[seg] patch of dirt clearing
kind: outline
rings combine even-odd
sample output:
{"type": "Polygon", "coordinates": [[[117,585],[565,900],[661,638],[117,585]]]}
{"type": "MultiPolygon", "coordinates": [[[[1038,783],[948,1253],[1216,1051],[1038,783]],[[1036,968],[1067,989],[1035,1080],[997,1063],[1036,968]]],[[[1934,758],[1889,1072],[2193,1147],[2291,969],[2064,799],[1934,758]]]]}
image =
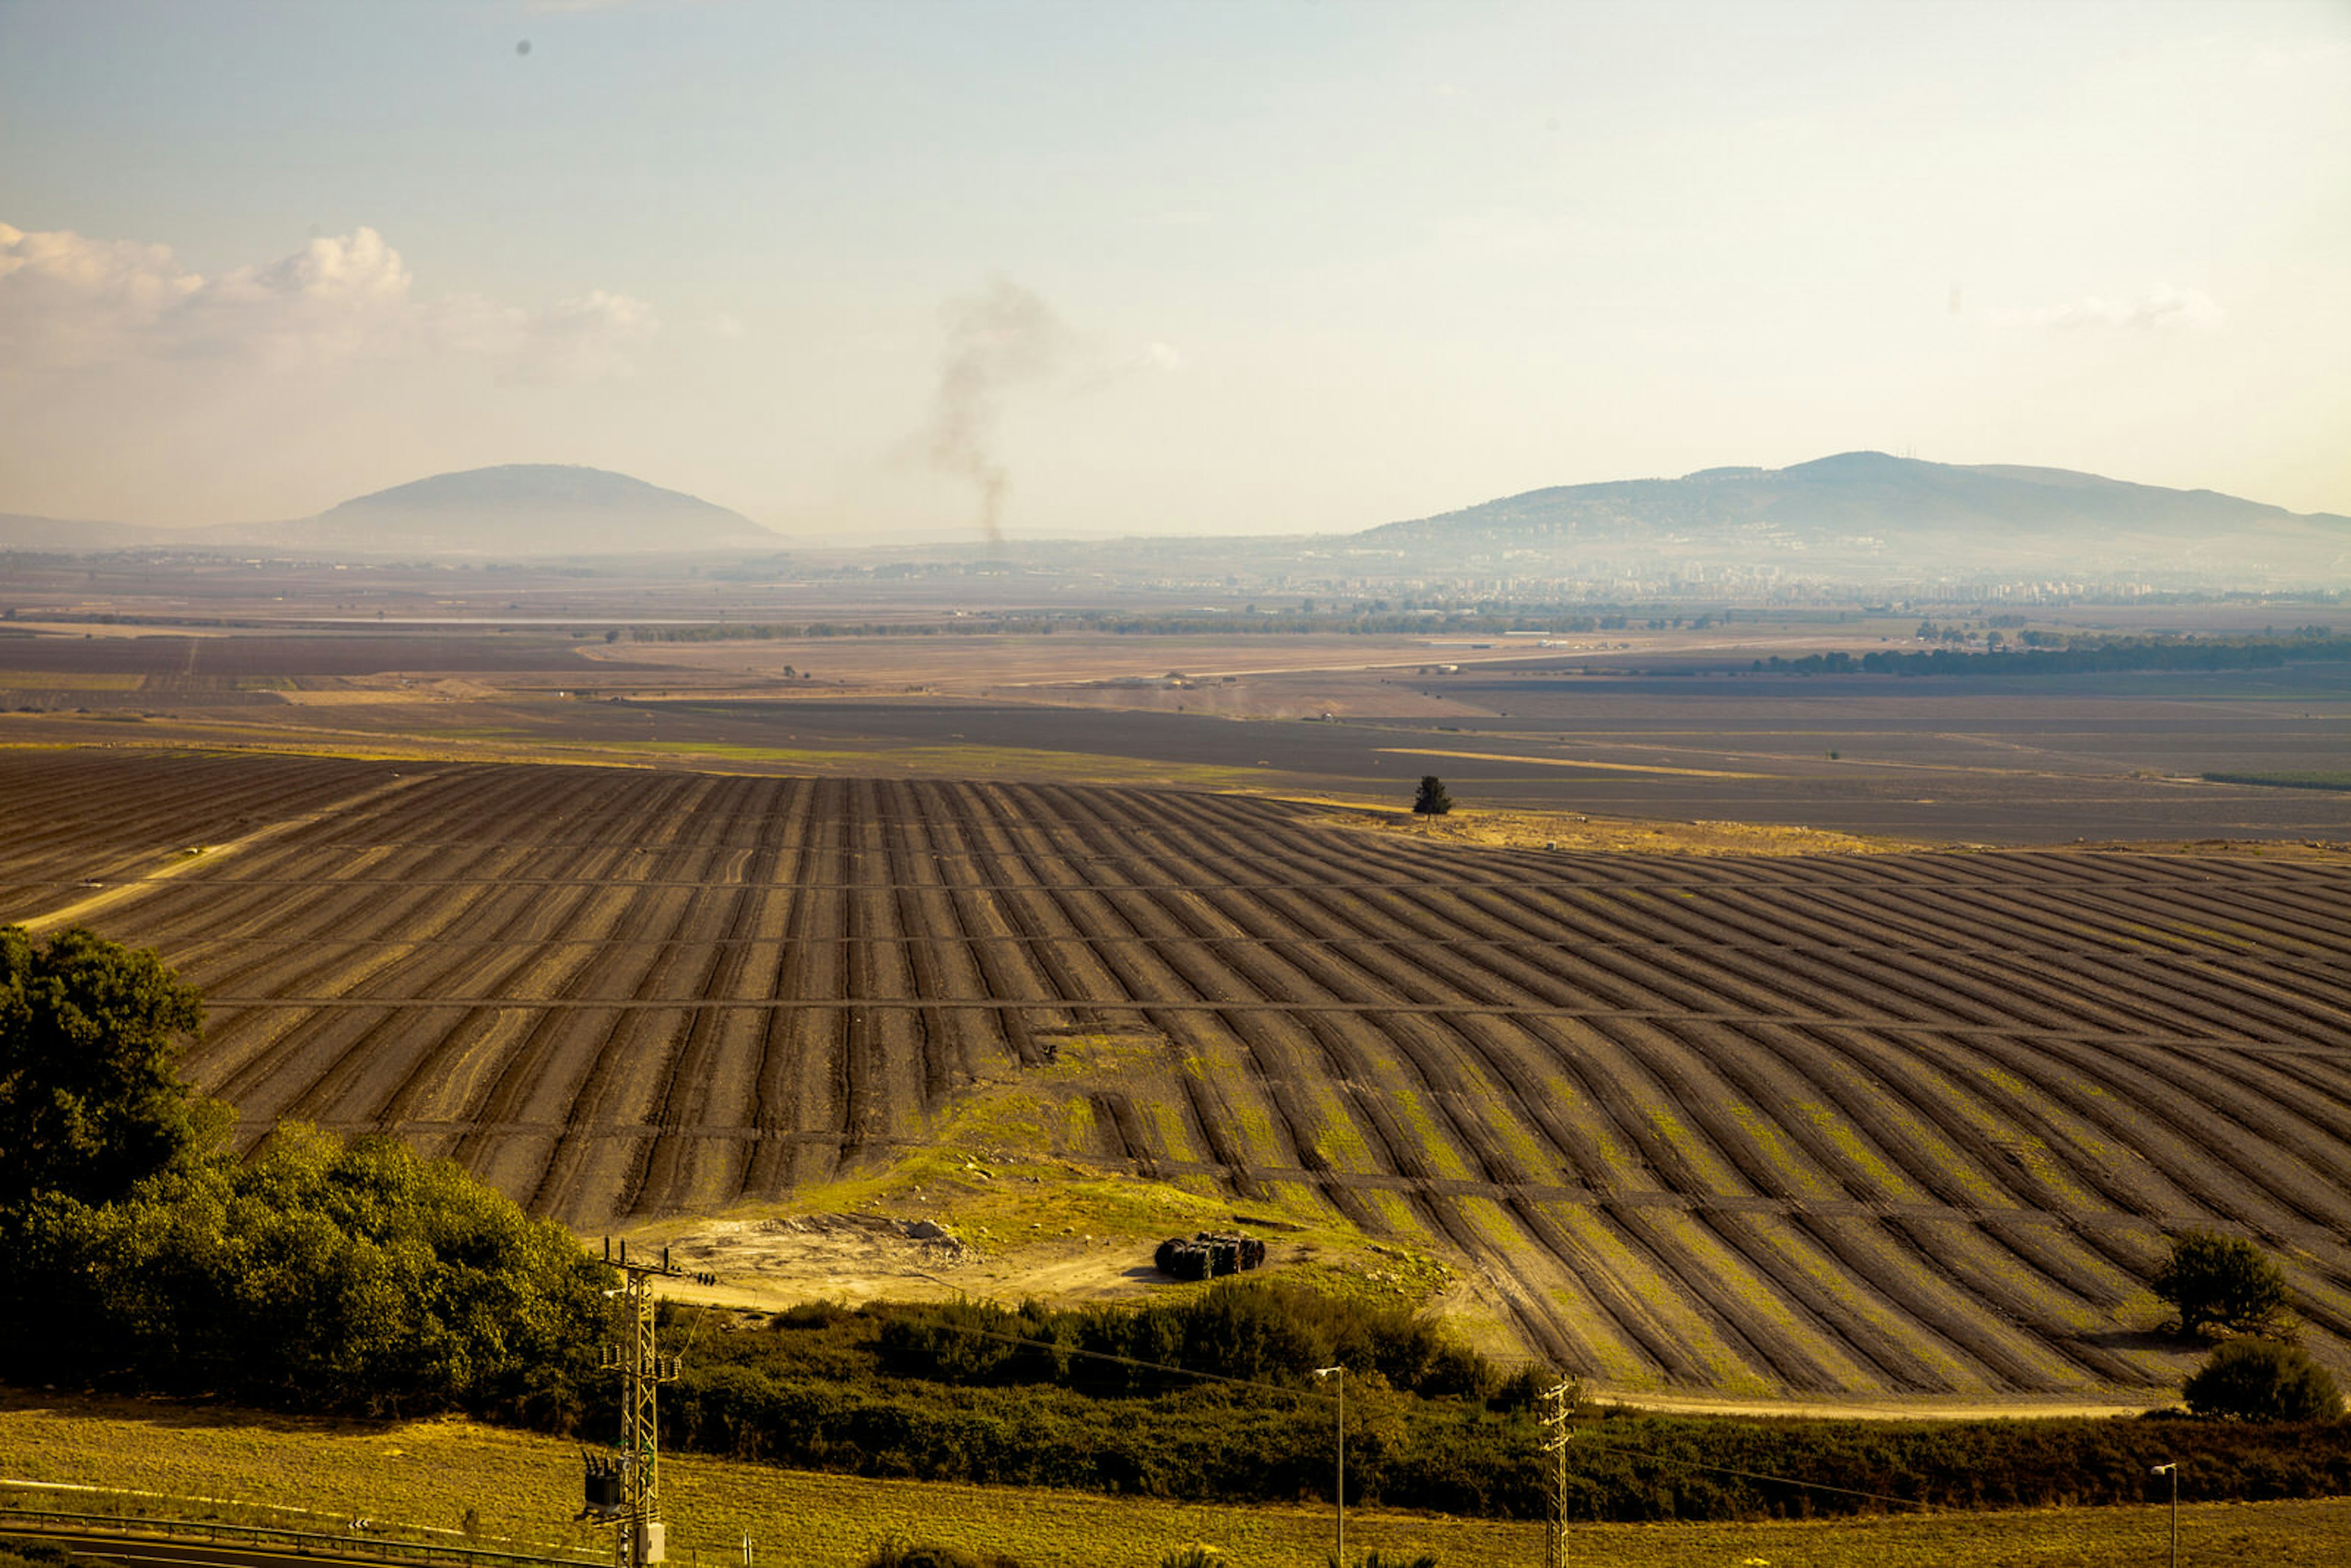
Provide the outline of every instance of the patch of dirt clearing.
{"type": "Polygon", "coordinates": [[[1031,1295],[1061,1305],[1139,1298],[1153,1285],[1169,1282],[1152,1263],[1149,1249],[1127,1239],[1071,1234],[1028,1244],[1010,1253],[984,1254],[927,1218],[902,1219],[876,1214],[834,1213],[764,1219],[710,1221],[666,1239],[673,1265],[717,1277],[715,1287],[678,1279],[662,1281],[660,1294],[680,1301],[773,1311],[807,1301],[943,1301],[966,1296],[1013,1301],[1031,1295]]]}

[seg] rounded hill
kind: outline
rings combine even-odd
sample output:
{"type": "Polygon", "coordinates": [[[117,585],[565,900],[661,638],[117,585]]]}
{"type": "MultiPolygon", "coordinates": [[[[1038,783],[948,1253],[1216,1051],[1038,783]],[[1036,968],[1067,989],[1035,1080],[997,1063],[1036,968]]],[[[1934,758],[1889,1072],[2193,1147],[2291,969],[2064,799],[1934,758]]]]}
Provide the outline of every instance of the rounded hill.
{"type": "Polygon", "coordinates": [[[507,465],[434,476],[349,500],[315,517],[279,527],[286,542],[378,553],[551,554],[664,553],[772,548],[778,537],[728,508],[618,473],[569,465],[507,465]]]}

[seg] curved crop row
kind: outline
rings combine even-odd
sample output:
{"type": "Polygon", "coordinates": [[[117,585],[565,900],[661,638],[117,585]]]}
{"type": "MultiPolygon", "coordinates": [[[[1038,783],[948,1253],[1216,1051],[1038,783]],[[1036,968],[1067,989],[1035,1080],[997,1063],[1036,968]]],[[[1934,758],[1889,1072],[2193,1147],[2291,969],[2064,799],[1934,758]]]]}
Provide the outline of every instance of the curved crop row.
{"type": "Polygon", "coordinates": [[[76,863],[143,874],[106,914],[110,935],[155,946],[207,991],[214,1019],[194,1071],[242,1107],[249,1137],[283,1114],[403,1133],[576,1225],[790,1199],[796,1189],[896,1156],[974,1084],[1026,1075],[1074,1107],[1063,1156],[1153,1175],[1212,1175],[1236,1195],[1452,1255],[1531,1350],[1614,1383],[1838,1392],[2036,1392],[2162,1385],[2177,1371],[2131,1331],[2154,1312],[2145,1281],[2170,1231],[2213,1223],[2257,1236],[2285,1256],[2323,1351],[2351,1349],[2351,877],[2335,864],[2069,852],[1739,861],[1478,851],[1405,834],[1333,833],[1282,802],[1125,788],[759,778],[490,765],[405,768],[266,758],[37,753],[0,766],[0,808],[56,817],[60,834],[0,845],[0,918],[63,905],[76,863]],[[211,805],[235,817],[235,845],[160,873],[158,856],[211,805]],[[1118,1043],[1085,1071],[1043,1071],[1088,1040],[1118,1043]]]}

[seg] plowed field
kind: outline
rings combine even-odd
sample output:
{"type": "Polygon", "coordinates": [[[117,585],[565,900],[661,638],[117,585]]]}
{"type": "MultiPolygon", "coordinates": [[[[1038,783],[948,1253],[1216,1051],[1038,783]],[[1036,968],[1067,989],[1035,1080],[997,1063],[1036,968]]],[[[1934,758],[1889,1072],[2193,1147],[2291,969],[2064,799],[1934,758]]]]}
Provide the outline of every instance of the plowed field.
{"type": "Polygon", "coordinates": [[[277,1117],[399,1131],[577,1226],[769,1202],[918,1146],[977,1085],[1035,1080],[1062,1103],[1050,1134],[1067,1156],[1391,1238],[1454,1258],[1531,1348],[1612,1385],[1824,1394],[2060,1395],[2175,1384],[2179,1357],[2142,1332],[2161,1316],[2144,1283],[2175,1228],[2210,1225],[2255,1236],[2283,1256],[2321,1356],[2351,1360],[2351,866],[2338,861],[2073,852],[1708,859],[1497,851],[1313,826],[1305,809],[1258,799],[1140,789],[68,751],[0,755],[0,920],[74,918],[162,953],[206,990],[212,1022],[193,1070],[259,1134],[277,1117]]]}

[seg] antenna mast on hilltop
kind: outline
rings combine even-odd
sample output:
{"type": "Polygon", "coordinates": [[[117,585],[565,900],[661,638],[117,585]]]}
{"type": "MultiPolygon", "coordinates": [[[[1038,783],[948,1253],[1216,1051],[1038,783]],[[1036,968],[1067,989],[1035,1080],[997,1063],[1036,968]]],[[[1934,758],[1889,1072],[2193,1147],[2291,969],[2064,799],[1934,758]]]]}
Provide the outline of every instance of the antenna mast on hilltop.
{"type": "Polygon", "coordinates": [[[626,1296],[625,1345],[605,1347],[601,1366],[622,1374],[621,1435],[614,1453],[586,1455],[585,1505],[579,1518],[597,1518],[622,1528],[627,1568],[648,1568],[665,1560],[665,1530],[661,1519],[655,1393],[659,1384],[678,1379],[682,1358],[659,1354],[655,1337],[655,1301],[651,1284],[655,1278],[684,1278],[706,1286],[716,1284],[716,1277],[672,1267],[665,1246],[658,1262],[631,1262],[624,1239],[615,1259],[611,1239],[606,1238],[604,1260],[626,1277],[619,1294],[626,1296]]]}

